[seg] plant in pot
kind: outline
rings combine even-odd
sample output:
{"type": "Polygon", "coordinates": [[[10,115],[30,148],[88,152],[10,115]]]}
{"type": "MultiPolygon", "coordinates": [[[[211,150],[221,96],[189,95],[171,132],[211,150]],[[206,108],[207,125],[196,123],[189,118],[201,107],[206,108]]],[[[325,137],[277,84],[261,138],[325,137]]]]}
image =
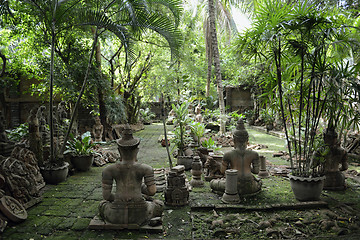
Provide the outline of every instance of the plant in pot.
{"type": "Polygon", "coordinates": [[[190,120],[188,116],[188,112],[189,102],[184,102],[181,104],[172,104],[172,108],[175,114],[174,124],[176,126],[174,130],[175,136],[172,141],[176,145],[178,149],[177,158],[177,165],[184,165],[186,170],[190,169],[191,168],[192,160],[193,160],[192,156],[186,156],[185,153],[185,143],[189,138],[186,133],[186,127],[190,120]]]}
{"type": "Polygon", "coordinates": [[[193,122],[190,123],[191,135],[192,133],[193,138],[196,143],[197,146],[200,146],[200,143],[201,139],[204,135],[206,131],[205,126],[203,123],[193,121],[193,122]]]}
{"type": "Polygon", "coordinates": [[[270,96],[280,109],[286,136],[292,172],[289,176],[292,189],[296,198],[301,201],[319,200],[323,186],[324,177],[321,164],[317,166],[312,165],[313,154],[316,149],[314,144],[319,133],[319,126],[321,119],[329,120],[325,110],[327,106],[329,97],[332,93],[331,81],[338,76],[332,74],[334,69],[343,64],[343,58],[339,58],[338,47],[341,47],[341,55],[345,56],[348,45],[346,41],[349,32],[346,28],[346,19],[341,17],[337,12],[320,5],[314,4],[310,1],[298,1],[291,4],[286,3],[280,1],[264,1],[255,10],[254,28],[248,30],[240,40],[239,45],[252,57],[259,57],[266,62],[269,74],[264,77],[264,84],[271,87],[266,91],[274,95],[270,96]]]}
{"type": "Polygon", "coordinates": [[[71,133],[70,135],[70,139],[67,143],[66,148],[68,149],[63,153],[66,154],[70,154],[71,158],[71,161],[76,170],[81,171],[88,171],[92,165],[94,160],[94,152],[93,148],[95,145],[91,140],[91,136],[90,132],[85,132],[85,133],[81,135],[82,136],[75,138],[71,133]]]}

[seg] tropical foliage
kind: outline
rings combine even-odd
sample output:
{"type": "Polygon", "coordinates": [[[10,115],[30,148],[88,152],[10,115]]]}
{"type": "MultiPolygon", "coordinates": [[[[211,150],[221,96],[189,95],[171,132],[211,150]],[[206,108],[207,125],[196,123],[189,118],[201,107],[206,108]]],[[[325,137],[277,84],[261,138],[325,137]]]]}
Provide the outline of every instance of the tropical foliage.
{"type": "Polygon", "coordinates": [[[281,112],[291,158],[295,158],[295,165],[291,162],[292,166],[297,168],[297,173],[303,175],[316,174],[316,169],[311,169],[310,162],[315,139],[322,121],[329,125],[335,127],[339,124],[346,128],[357,127],[356,120],[360,116],[355,107],[359,100],[352,97],[357,96],[358,91],[353,87],[359,83],[355,73],[359,66],[352,54],[358,48],[359,44],[353,31],[352,23],[353,19],[345,17],[337,8],[328,8],[321,4],[317,4],[312,1],[302,1],[289,4],[279,0],[275,1],[266,0],[259,2],[255,9],[253,28],[245,32],[238,40],[239,50],[267,69],[268,74],[264,74],[260,82],[273,106],[276,111],[281,112]]]}

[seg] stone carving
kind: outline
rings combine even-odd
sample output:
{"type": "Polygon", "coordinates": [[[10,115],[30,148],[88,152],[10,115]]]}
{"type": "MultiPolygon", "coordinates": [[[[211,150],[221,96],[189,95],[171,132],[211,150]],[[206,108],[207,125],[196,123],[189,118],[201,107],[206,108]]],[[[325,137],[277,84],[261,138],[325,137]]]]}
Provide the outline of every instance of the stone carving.
{"type": "Polygon", "coordinates": [[[57,118],[60,125],[63,125],[65,121],[68,117],[66,116],[68,116],[66,108],[66,102],[64,101],[62,101],[58,104],[57,109],[57,118]]]}
{"type": "Polygon", "coordinates": [[[100,215],[106,224],[115,224],[120,228],[139,228],[145,224],[149,224],[151,219],[161,217],[163,209],[163,202],[159,200],[146,201],[142,194],[146,196],[153,196],[156,192],[156,188],[153,169],[148,165],[137,162],[137,155],[139,148],[140,139],[133,137],[131,127],[127,124],[124,129],[122,138],[117,141],[118,147],[122,160],[105,168],[102,174],[102,188],[104,200],[100,204],[99,209],[100,215]],[[116,192],[112,194],[112,188],[114,180],[116,185],[116,192]]]}
{"type": "Polygon", "coordinates": [[[234,169],[228,169],[225,171],[226,177],[225,191],[222,197],[222,201],[225,203],[238,203],[240,200],[237,189],[237,179],[238,171],[234,169]]]}
{"type": "Polygon", "coordinates": [[[185,184],[185,181],[186,177],[184,171],[185,173],[185,168],[183,165],[179,165],[172,168],[167,177],[167,187],[165,190],[165,203],[166,205],[177,206],[182,206],[188,204],[189,194],[188,189],[185,184]]]}
{"type": "Polygon", "coordinates": [[[205,179],[206,181],[210,181],[213,179],[215,179],[223,177],[223,173],[221,171],[221,166],[222,156],[212,155],[214,156],[208,156],[206,161],[205,164],[206,172],[205,179]]]}
{"type": "Polygon", "coordinates": [[[260,156],[260,170],[258,174],[259,177],[261,178],[265,178],[269,177],[269,172],[267,171],[266,164],[266,160],[265,156],[260,156]]]}
{"type": "Polygon", "coordinates": [[[39,124],[39,130],[43,146],[46,146],[49,141],[49,135],[48,131],[46,127],[46,120],[45,113],[46,107],[44,106],[40,106],[37,111],[37,116],[39,124]]]}
{"type": "Polygon", "coordinates": [[[190,181],[190,185],[194,187],[200,187],[204,186],[204,183],[201,178],[202,174],[202,163],[199,156],[194,156],[191,169],[192,176],[192,180],[190,181]]]}
{"type": "Polygon", "coordinates": [[[39,121],[37,115],[37,110],[35,109],[31,109],[29,117],[27,121],[29,125],[29,148],[35,155],[41,166],[43,162],[43,149],[41,137],[39,127],[39,121]]]}
{"type": "Polygon", "coordinates": [[[196,113],[195,117],[195,121],[198,122],[202,123],[203,121],[203,117],[201,113],[202,111],[200,104],[198,104],[195,108],[195,115],[196,113]]]}
{"type": "Polygon", "coordinates": [[[8,192],[16,199],[27,208],[33,205],[39,201],[41,196],[40,193],[40,189],[45,186],[45,183],[39,169],[35,155],[33,152],[27,149],[19,147],[15,147],[10,157],[6,158],[0,158],[0,172],[6,180],[6,185],[5,190],[8,192]]]}
{"type": "Polygon", "coordinates": [[[23,221],[27,219],[27,212],[23,206],[14,198],[10,196],[3,196],[0,200],[0,209],[1,211],[7,218],[13,222],[17,223],[23,221]]]}
{"type": "MultiPolygon", "coordinates": [[[[241,196],[251,195],[256,193],[260,191],[262,184],[260,180],[256,178],[252,173],[257,174],[259,173],[259,157],[258,153],[252,150],[246,148],[249,136],[245,128],[242,120],[240,119],[238,122],[236,129],[233,134],[235,149],[225,153],[222,162],[221,171],[223,174],[227,168],[234,169],[238,170],[237,179],[237,184],[238,194],[241,196]]],[[[210,182],[211,189],[217,192],[224,192],[225,188],[225,179],[215,180],[215,179],[210,182]]]]}
{"type": "Polygon", "coordinates": [[[315,152],[312,161],[311,166],[320,166],[326,177],[324,181],[324,185],[323,189],[330,190],[344,190],[346,187],[344,174],[341,172],[348,169],[347,156],[347,151],[341,147],[338,140],[338,136],[334,128],[327,128],[323,135],[324,142],[325,146],[315,152]]]}
{"type": "Polygon", "coordinates": [[[14,144],[8,139],[6,134],[5,131],[5,120],[1,111],[0,112],[0,155],[6,156],[10,156],[11,153],[14,147],[14,144]]]}
{"type": "Polygon", "coordinates": [[[93,137],[94,135],[95,142],[101,142],[102,140],[103,132],[104,128],[99,117],[97,115],[95,119],[95,124],[92,129],[93,137]]]}

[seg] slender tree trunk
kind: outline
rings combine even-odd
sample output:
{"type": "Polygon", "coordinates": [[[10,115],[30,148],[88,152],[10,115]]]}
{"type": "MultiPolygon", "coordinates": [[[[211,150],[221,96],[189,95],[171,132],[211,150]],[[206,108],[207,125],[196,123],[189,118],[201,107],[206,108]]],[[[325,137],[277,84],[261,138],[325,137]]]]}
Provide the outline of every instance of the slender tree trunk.
{"type": "Polygon", "coordinates": [[[211,39],[208,37],[206,37],[206,54],[208,62],[207,76],[206,93],[206,97],[209,97],[210,95],[211,78],[212,68],[212,64],[213,60],[212,55],[212,50],[211,39]]]}
{"type": "Polygon", "coordinates": [[[213,60],[214,58],[215,73],[217,85],[217,89],[219,101],[219,107],[221,116],[220,117],[220,133],[225,133],[225,120],[224,122],[223,118],[225,115],[225,107],[223,93],[222,79],[221,74],[220,59],[220,55],[219,53],[217,37],[215,21],[215,13],[214,0],[208,0],[209,8],[210,33],[211,33],[213,60]]]}
{"type": "Polygon", "coordinates": [[[49,160],[50,164],[55,162],[54,155],[54,138],[53,119],[53,91],[54,71],[54,62],[55,42],[55,22],[53,19],[52,26],[52,31],[51,50],[50,69],[50,74],[49,99],[49,119],[50,139],[50,153],[49,160]]]}
{"type": "Polygon", "coordinates": [[[83,84],[73,110],[70,121],[64,140],[64,142],[61,149],[60,154],[62,156],[65,149],[66,143],[68,139],[70,132],[72,128],[75,117],[75,113],[77,112],[78,106],[80,102],[82,96],[85,90],[86,85],[88,78],[89,73],[91,65],[95,50],[98,37],[98,33],[97,28],[95,31],[93,43],[86,72],[84,77],[83,84]]]}

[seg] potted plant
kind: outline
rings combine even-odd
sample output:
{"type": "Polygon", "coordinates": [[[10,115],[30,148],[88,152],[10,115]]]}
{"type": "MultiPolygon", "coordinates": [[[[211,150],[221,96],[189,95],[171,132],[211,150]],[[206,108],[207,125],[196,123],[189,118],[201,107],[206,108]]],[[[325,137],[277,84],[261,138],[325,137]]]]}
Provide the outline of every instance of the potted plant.
{"type": "Polygon", "coordinates": [[[249,50],[249,56],[262,58],[267,64],[269,75],[264,76],[263,86],[268,86],[267,91],[275,104],[279,106],[286,136],[292,172],[289,176],[292,188],[296,198],[301,201],[318,200],[321,194],[324,178],[321,166],[315,166],[311,164],[312,154],[316,150],[314,143],[319,133],[319,124],[321,119],[329,120],[325,113],[328,107],[328,100],[333,91],[332,82],[341,76],[335,73],[338,68],[344,68],[343,58],[339,58],[337,47],[341,44],[341,55],[345,56],[348,45],[346,40],[349,35],[345,18],[341,18],[339,14],[322,6],[314,4],[310,1],[298,1],[290,4],[279,1],[262,3],[255,11],[255,23],[253,28],[245,33],[240,43],[243,49],[249,50]],[[311,186],[314,182],[315,195],[310,195],[311,186]]]}
{"type": "Polygon", "coordinates": [[[175,114],[174,124],[176,126],[174,130],[175,136],[172,141],[176,145],[178,149],[177,160],[177,165],[184,165],[186,170],[191,169],[192,160],[193,160],[192,156],[185,156],[184,151],[185,153],[185,149],[186,133],[186,127],[190,120],[188,116],[188,112],[189,102],[183,102],[182,104],[178,104],[176,105],[172,104],[172,108],[175,114]]]}
{"type": "Polygon", "coordinates": [[[95,144],[91,142],[91,135],[89,131],[83,134],[79,137],[75,138],[72,134],[70,134],[70,138],[71,138],[67,143],[66,148],[67,146],[67,150],[63,153],[66,154],[70,154],[71,156],[71,161],[76,170],[81,171],[88,171],[92,165],[94,160],[94,150],[92,149],[95,145],[95,144]]]}
{"type": "Polygon", "coordinates": [[[205,126],[203,123],[193,121],[193,122],[190,123],[190,127],[192,135],[193,135],[194,141],[195,141],[197,146],[200,146],[200,141],[202,136],[203,137],[206,131],[205,126]]]}

